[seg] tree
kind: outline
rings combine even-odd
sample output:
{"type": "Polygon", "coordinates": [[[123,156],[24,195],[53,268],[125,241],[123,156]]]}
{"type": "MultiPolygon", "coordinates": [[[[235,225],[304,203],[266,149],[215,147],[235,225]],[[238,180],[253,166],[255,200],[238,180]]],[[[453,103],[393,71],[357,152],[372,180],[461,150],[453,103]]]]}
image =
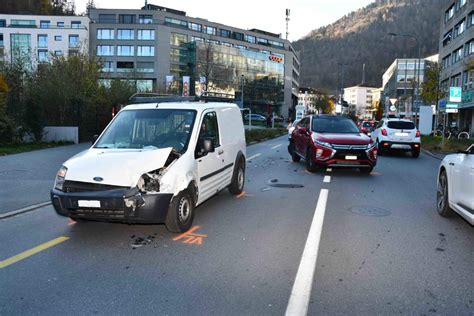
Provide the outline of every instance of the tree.
{"type": "Polygon", "coordinates": [[[422,81],[421,87],[422,91],[421,92],[421,96],[427,103],[432,104],[437,104],[439,99],[443,98],[445,95],[445,91],[442,90],[440,84],[439,85],[441,66],[437,62],[426,71],[425,79],[423,83],[422,81]]]}

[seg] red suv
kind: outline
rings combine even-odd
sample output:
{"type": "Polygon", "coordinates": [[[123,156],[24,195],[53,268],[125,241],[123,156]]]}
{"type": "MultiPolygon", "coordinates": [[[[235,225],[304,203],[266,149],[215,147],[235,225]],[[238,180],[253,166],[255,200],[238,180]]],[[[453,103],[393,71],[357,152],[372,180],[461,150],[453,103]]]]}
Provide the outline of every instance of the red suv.
{"type": "Polygon", "coordinates": [[[377,145],[366,135],[361,133],[353,121],[349,118],[344,116],[324,115],[314,115],[305,117],[297,124],[295,130],[293,131],[288,150],[291,155],[294,162],[298,162],[302,157],[306,162],[306,167],[310,172],[314,172],[320,167],[343,167],[358,168],[363,173],[369,174],[375,166],[377,161],[377,145]]]}

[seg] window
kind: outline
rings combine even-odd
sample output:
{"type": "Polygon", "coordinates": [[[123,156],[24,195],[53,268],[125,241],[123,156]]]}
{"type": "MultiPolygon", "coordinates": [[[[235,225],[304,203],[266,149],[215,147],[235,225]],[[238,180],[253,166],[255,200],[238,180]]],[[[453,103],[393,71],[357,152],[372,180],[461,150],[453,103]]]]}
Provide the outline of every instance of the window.
{"type": "Polygon", "coordinates": [[[137,36],[138,40],[154,40],[155,38],[155,30],[138,30],[137,32],[137,36]]]}
{"type": "Polygon", "coordinates": [[[269,44],[274,47],[283,49],[284,48],[284,44],[280,42],[274,41],[269,41],[269,44]]]}
{"type": "Polygon", "coordinates": [[[117,67],[116,71],[119,72],[132,72],[134,67],[134,63],[132,62],[117,62],[117,67]]]}
{"type": "Polygon", "coordinates": [[[165,18],[165,25],[167,25],[177,27],[188,28],[188,23],[185,21],[177,19],[166,17],[165,18]]]}
{"type": "Polygon", "coordinates": [[[74,28],[72,29],[77,28],[75,29],[81,28],[81,22],[79,21],[72,21],[71,24],[71,28],[74,28]]]}
{"type": "Polygon", "coordinates": [[[25,56],[30,56],[31,52],[31,35],[29,34],[10,34],[11,50],[12,60],[17,60],[15,59],[21,58],[25,56]]]}
{"type": "Polygon", "coordinates": [[[79,35],[69,35],[69,48],[78,48],[79,46],[79,35]]]}
{"type": "Polygon", "coordinates": [[[202,32],[202,25],[200,24],[189,22],[188,25],[189,29],[199,32],[202,32]]]}
{"type": "Polygon", "coordinates": [[[113,40],[114,38],[114,30],[112,29],[97,29],[97,39],[104,40],[113,40]]]}
{"type": "Polygon", "coordinates": [[[471,40],[465,44],[464,51],[464,56],[468,56],[474,53],[474,40],[471,40]]]}
{"type": "Polygon", "coordinates": [[[191,38],[191,42],[204,42],[204,38],[200,37],[192,36],[191,38]]]}
{"type": "Polygon", "coordinates": [[[6,27],[6,20],[4,19],[0,19],[0,27],[6,27]]]}
{"type": "Polygon", "coordinates": [[[63,52],[60,50],[55,50],[54,53],[55,56],[63,56],[63,52]]]}
{"type": "Polygon", "coordinates": [[[452,30],[449,30],[443,37],[443,47],[446,46],[451,42],[452,38],[452,30]]]}
{"type": "Polygon", "coordinates": [[[62,41],[62,36],[60,35],[58,35],[54,37],[54,40],[57,41],[62,41]]]}
{"type": "Polygon", "coordinates": [[[269,45],[268,40],[264,38],[258,38],[258,44],[263,45],[269,45]]]}
{"type": "Polygon", "coordinates": [[[466,22],[464,18],[462,21],[455,25],[454,29],[453,30],[453,38],[455,38],[462,34],[465,30],[465,28],[466,22]]]}
{"type": "Polygon", "coordinates": [[[98,45],[97,48],[97,56],[113,56],[114,54],[114,46],[112,45],[98,45]]]}
{"type": "Polygon", "coordinates": [[[452,18],[454,14],[454,5],[453,5],[446,11],[445,12],[445,22],[449,21],[452,18]]]}
{"type": "Polygon", "coordinates": [[[219,41],[209,39],[207,42],[215,45],[219,45],[220,44],[219,41]]]}
{"type": "Polygon", "coordinates": [[[134,56],[134,46],[128,45],[117,45],[117,56],[134,56]]]}
{"type": "Polygon", "coordinates": [[[219,30],[220,32],[220,36],[228,38],[232,37],[231,36],[231,31],[225,29],[221,29],[219,30]]]}
{"type": "Polygon", "coordinates": [[[204,33],[212,35],[216,35],[217,33],[217,29],[215,27],[209,26],[205,26],[204,29],[204,33]]]}
{"type": "Polygon", "coordinates": [[[196,158],[205,156],[206,154],[202,151],[204,146],[204,140],[209,138],[213,140],[215,148],[220,147],[219,130],[218,125],[217,116],[215,112],[209,112],[211,113],[206,113],[204,117],[200,127],[200,131],[198,139],[198,143],[196,147],[195,154],[196,158]]]}
{"type": "Polygon", "coordinates": [[[251,43],[256,43],[256,37],[251,35],[247,35],[246,33],[245,37],[245,41],[251,43]]]}
{"type": "Polygon", "coordinates": [[[406,130],[410,130],[415,129],[415,127],[414,123],[405,121],[388,121],[387,123],[387,127],[391,129],[406,130]]]}
{"type": "Polygon", "coordinates": [[[153,80],[148,79],[144,80],[145,79],[139,79],[141,80],[136,80],[136,88],[138,92],[149,92],[153,91],[153,80]]]}
{"type": "Polygon", "coordinates": [[[467,17],[466,28],[469,28],[474,25],[474,21],[473,17],[474,15],[474,11],[473,11],[469,13],[467,17]]]}
{"type": "Polygon", "coordinates": [[[445,69],[449,67],[450,65],[451,55],[448,55],[442,59],[442,68],[445,69]]]}
{"type": "Polygon", "coordinates": [[[117,39],[120,40],[133,40],[134,38],[134,30],[132,29],[118,29],[117,32],[117,39]]]}
{"type": "Polygon", "coordinates": [[[172,45],[179,46],[184,44],[187,43],[187,36],[183,34],[175,33],[171,33],[170,40],[170,44],[172,45]]]}
{"type": "Polygon", "coordinates": [[[0,33],[0,47],[3,47],[4,45],[4,37],[2,33],[0,33]]]}
{"type": "Polygon", "coordinates": [[[44,63],[48,62],[49,59],[48,52],[47,50],[38,50],[38,62],[40,63],[44,63]]]}
{"type": "Polygon", "coordinates": [[[138,62],[137,65],[137,72],[148,73],[153,73],[154,71],[154,62],[138,62]]]}
{"type": "Polygon", "coordinates": [[[137,56],[155,56],[155,47],[153,46],[137,46],[137,56]]]}
{"type": "Polygon", "coordinates": [[[139,24],[152,24],[153,22],[153,16],[151,15],[139,15],[139,24]]]}
{"type": "Polygon", "coordinates": [[[232,38],[236,40],[239,40],[243,41],[244,39],[244,34],[236,32],[233,32],[232,34],[232,38]]]}
{"type": "Polygon", "coordinates": [[[102,62],[102,65],[101,72],[112,72],[114,71],[113,62],[111,61],[106,61],[102,62]]]}
{"type": "Polygon", "coordinates": [[[230,43],[226,42],[222,42],[222,45],[229,47],[233,47],[234,46],[230,43]]]}
{"type": "Polygon", "coordinates": [[[454,64],[460,61],[463,57],[463,47],[460,47],[452,53],[452,64],[454,64]]]}
{"type": "Polygon", "coordinates": [[[40,28],[50,28],[50,21],[43,20],[41,21],[40,22],[40,28]]]}
{"type": "Polygon", "coordinates": [[[242,45],[234,44],[234,47],[240,49],[247,49],[247,47],[242,45]]]}
{"type": "Polygon", "coordinates": [[[60,28],[64,28],[64,22],[57,22],[57,27],[60,28]]]}
{"type": "Polygon", "coordinates": [[[124,24],[135,24],[136,15],[119,14],[119,23],[124,24]]]}
{"type": "Polygon", "coordinates": [[[42,35],[38,35],[38,48],[47,48],[48,46],[47,35],[41,34],[42,35]]]}
{"type": "Polygon", "coordinates": [[[116,15],[114,14],[99,14],[99,23],[116,23],[116,15]]]}
{"type": "Polygon", "coordinates": [[[188,54],[187,55],[187,50],[182,50],[174,48],[173,47],[170,51],[170,61],[172,62],[179,63],[183,63],[187,62],[188,54]]]}
{"type": "Polygon", "coordinates": [[[461,74],[460,74],[453,76],[451,79],[451,83],[450,83],[451,85],[449,86],[454,87],[461,87],[461,74]]]}

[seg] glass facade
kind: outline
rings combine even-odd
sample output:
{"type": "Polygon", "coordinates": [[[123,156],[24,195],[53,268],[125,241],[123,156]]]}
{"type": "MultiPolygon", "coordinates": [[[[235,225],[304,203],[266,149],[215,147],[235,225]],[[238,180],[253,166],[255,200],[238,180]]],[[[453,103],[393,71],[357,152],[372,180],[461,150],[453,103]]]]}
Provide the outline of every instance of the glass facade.
{"type": "Polygon", "coordinates": [[[114,38],[114,30],[112,29],[97,29],[97,39],[104,40],[113,40],[114,38]]]}
{"type": "Polygon", "coordinates": [[[11,45],[11,54],[12,60],[13,62],[27,58],[29,59],[30,58],[31,50],[31,35],[29,34],[12,34],[10,35],[11,45]]]}

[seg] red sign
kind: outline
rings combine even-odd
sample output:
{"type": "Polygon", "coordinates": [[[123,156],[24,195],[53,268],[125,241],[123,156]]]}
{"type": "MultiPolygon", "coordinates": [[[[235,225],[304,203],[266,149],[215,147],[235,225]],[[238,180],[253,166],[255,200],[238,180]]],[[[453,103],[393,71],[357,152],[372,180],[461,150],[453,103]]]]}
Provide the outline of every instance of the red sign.
{"type": "Polygon", "coordinates": [[[283,58],[278,56],[272,55],[270,55],[269,58],[269,60],[276,62],[281,63],[283,62],[283,58]]]}

